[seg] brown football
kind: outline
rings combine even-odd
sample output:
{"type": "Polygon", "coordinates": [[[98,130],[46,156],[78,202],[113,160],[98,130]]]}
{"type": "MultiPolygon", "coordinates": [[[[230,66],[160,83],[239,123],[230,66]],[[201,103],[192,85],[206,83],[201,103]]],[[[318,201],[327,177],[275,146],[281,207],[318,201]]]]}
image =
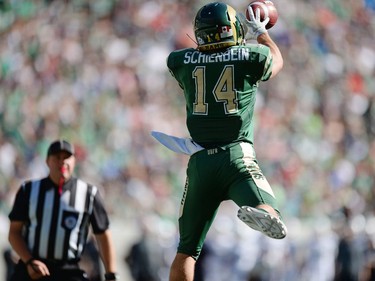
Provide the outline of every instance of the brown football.
{"type": "Polygon", "coordinates": [[[249,9],[253,9],[254,17],[256,14],[256,9],[259,8],[260,10],[260,16],[262,22],[268,15],[270,19],[267,25],[266,24],[266,29],[269,29],[273,27],[276,23],[278,19],[278,12],[273,2],[268,0],[257,0],[252,2],[251,2],[248,6],[246,10],[246,17],[249,21],[250,19],[249,13],[249,9]]]}

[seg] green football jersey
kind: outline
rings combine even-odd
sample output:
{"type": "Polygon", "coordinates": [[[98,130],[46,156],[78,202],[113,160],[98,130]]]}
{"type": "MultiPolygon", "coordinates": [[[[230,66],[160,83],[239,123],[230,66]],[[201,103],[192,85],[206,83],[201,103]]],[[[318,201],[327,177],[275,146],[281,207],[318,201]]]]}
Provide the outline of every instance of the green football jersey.
{"type": "Polygon", "coordinates": [[[193,140],[206,148],[241,141],[253,142],[254,123],[253,118],[256,93],[260,81],[267,81],[271,75],[272,57],[270,50],[267,46],[256,44],[251,45],[236,46],[226,49],[222,52],[207,53],[191,48],[174,51],[167,57],[167,66],[183,90],[186,102],[187,128],[193,140]]]}

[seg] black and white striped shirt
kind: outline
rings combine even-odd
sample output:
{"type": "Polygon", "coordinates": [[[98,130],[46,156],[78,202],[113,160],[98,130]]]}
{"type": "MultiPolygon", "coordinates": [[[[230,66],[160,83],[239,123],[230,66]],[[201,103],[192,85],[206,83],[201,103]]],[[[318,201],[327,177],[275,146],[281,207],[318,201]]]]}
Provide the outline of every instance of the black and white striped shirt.
{"type": "Polygon", "coordinates": [[[72,178],[64,184],[61,196],[59,194],[57,186],[48,177],[39,180],[29,181],[23,183],[16,196],[15,202],[9,216],[10,221],[21,221],[25,222],[25,230],[24,234],[25,240],[31,252],[35,258],[39,258],[60,261],[77,260],[80,258],[86,242],[90,224],[94,233],[97,234],[101,233],[108,229],[109,221],[107,213],[97,187],[89,184],[77,178],[72,178]]]}

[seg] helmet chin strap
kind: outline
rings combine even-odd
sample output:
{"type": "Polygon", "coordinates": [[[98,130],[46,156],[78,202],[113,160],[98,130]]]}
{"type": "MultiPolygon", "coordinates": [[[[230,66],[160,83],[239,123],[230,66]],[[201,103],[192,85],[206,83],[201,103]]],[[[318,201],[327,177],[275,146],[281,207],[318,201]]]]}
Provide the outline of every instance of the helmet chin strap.
{"type": "Polygon", "coordinates": [[[187,37],[192,41],[198,46],[198,43],[187,33],[186,32],[187,37]]]}

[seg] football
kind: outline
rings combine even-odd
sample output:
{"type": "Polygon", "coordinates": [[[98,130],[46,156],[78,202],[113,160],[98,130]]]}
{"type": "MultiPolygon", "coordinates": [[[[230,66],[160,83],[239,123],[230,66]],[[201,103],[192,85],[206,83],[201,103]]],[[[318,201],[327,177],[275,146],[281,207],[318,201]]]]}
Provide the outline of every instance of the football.
{"type": "Polygon", "coordinates": [[[268,0],[257,0],[252,2],[248,5],[248,6],[246,10],[246,17],[249,21],[250,19],[249,13],[249,9],[253,9],[254,17],[256,14],[255,12],[258,7],[260,10],[260,16],[262,22],[268,15],[270,19],[267,25],[266,24],[266,29],[269,29],[273,27],[276,23],[278,19],[278,12],[273,2],[268,0]]]}

